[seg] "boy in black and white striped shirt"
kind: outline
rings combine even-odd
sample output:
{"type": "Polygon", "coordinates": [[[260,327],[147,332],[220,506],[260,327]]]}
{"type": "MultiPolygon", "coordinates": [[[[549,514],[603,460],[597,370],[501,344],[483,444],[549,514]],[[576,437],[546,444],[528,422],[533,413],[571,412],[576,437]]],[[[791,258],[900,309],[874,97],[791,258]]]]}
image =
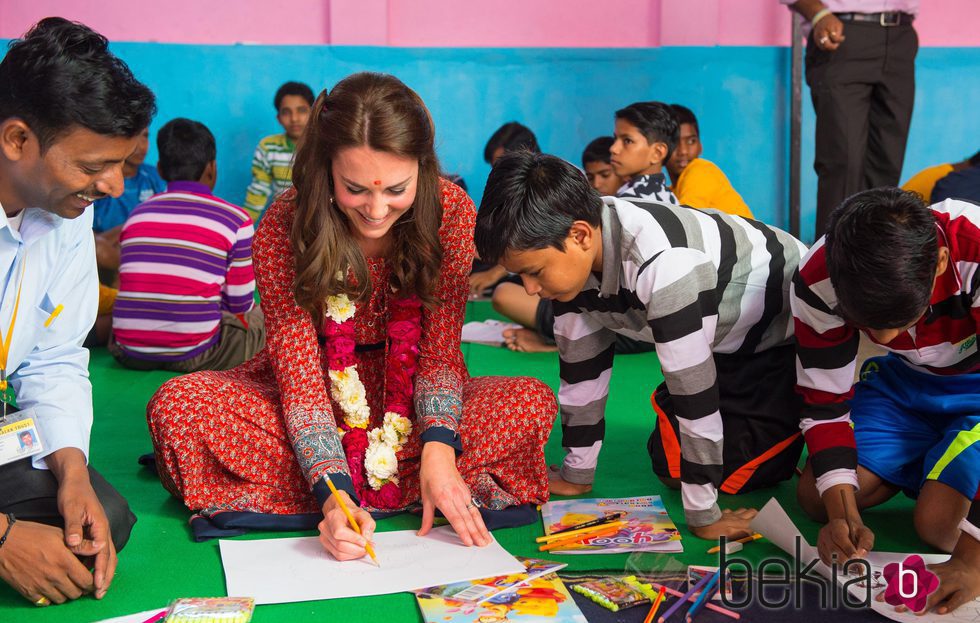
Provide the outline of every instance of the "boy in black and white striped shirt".
{"type": "Polygon", "coordinates": [[[554,494],[582,493],[590,490],[604,434],[604,412],[612,366],[614,336],[618,334],[655,344],[665,380],[654,396],[659,421],[649,443],[655,473],[668,484],[680,483],[688,526],[696,535],[711,539],[745,535],[754,510],[720,511],[716,491],[737,493],[776,483],[792,476],[803,447],[798,425],[802,402],[795,392],[793,329],[788,296],[791,279],[806,248],[791,235],[757,222],[716,212],[650,202],[599,197],[574,167],[552,156],[517,153],[502,158],[491,172],[477,219],[476,244],[481,256],[521,275],[527,292],[554,300],[556,342],[559,346],[561,383],[559,392],[566,459],[551,484],[554,494]]]}

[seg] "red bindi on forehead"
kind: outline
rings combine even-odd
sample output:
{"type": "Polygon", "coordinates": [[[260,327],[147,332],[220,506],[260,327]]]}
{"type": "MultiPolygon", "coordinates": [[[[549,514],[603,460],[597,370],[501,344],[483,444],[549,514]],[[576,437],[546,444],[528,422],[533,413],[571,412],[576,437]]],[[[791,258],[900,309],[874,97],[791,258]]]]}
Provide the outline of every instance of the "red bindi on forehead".
{"type": "Polygon", "coordinates": [[[379,186],[382,184],[381,180],[374,180],[374,185],[379,186]]]}

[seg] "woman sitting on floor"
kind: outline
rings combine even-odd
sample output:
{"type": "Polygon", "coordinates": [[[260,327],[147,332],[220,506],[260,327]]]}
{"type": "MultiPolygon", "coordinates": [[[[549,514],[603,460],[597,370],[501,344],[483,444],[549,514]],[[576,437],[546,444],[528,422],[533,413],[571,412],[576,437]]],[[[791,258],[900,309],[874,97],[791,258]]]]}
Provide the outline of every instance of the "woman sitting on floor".
{"type": "Polygon", "coordinates": [[[416,93],[392,76],[363,73],[350,76],[319,97],[295,158],[294,187],[268,209],[253,243],[255,270],[268,330],[267,347],[248,363],[229,371],[197,373],[168,381],[150,401],[147,415],[163,485],[194,511],[212,536],[234,527],[290,528],[319,526],[323,546],[339,560],[360,558],[375,528],[369,512],[402,510],[422,502],[422,535],[431,527],[436,509],[443,513],[466,545],[490,543],[486,525],[533,521],[533,506],[548,500],[548,480],[543,451],[557,408],[553,393],[545,384],[530,378],[469,378],[459,346],[474,248],[475,209],[471,200],[459,187],[440,179],[431,116],[416,93]],[[351,530],[324,480],[329,475],[365,533],[362,537],[351,530]]]}

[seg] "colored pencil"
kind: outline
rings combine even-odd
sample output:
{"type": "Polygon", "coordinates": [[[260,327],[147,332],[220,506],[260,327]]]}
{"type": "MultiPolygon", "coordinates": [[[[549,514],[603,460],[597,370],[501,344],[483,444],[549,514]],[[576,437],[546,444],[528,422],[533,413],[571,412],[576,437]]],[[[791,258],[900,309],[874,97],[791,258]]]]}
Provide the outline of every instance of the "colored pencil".
{"type": "MultiPolygon", "coordinates": [[[[753,534],[753,535],[732,541],[728,541],[728,543],[746,543],[750,542],[764,538],[762,534],[757,533],[753,534]]],[[[721,549],[720,545],[711,548],[706,552],[709,554],[718,553],[721,549]]]]}
{"type": "Polygon", "coordinates": [[[665,596],[666,588],[667,587],[661,586],[659,592],[648,613],[643,623],[651,623],[659,607],[665,596]]]}
{"type": "Polygon", "coordinates": [[[612,522],[620,519],[624,514],[624,512],[616,512],[601,518],[573,525],[554,532],[541,538],[548,538],[581,529],[612,522]]]}
{"type": "Polygon", "coordinates": [[[536,538],[536,542],[541,543],[548,543],[558,541],[566,540],[582,534],[587,534],[606,529],[612,526],[621,527],[627,525],[627,521],[615,521],[605,522],[594,526],[582,528],[572,531],[554,534],[536,538]]]}
{"type": "MultiPolygon", "coordinates": [[[[710,602],[705,605],[706,608],[724,615],[737,620],[741,617],[740,613],[730,610],[710,602]]],[[[659,586],[665,590],[667,594],[677,597],[683,597],[684,594],[680,591],[665,586],[661,586],[653,582],[651,586],[655,587],[659,586]]]]}
{"type": "Polygon", "coordinates": [[[682,607],[694,594],[702,590],[707,584],[713,576],[707,575],[700,580],[672,606],[658,619],[658,623],[663,623],[682,607]]]}
{"type": "Polygon", "coordinates": [[[565,540],[557,541],[541,545],[538,549],[543,552],[566,547],[577,544],[581,541],[588,539],[616,535],[619,531],[621,526],[613,526],[594,532],[590,532],[573,536],[565,540]]]}
{"type": "MultiPolygon", "coordinates": [[[[360,535],[362,534],[360,527],[347,507],[335,486],[332,482],[328,474],[324,474],[325,480],[332,494],[345,515],[352,529],[360,535]]],[[[370,542],[366,542],[365,547],[366,550],[376,565],[380,568],[380,564],[377,559],[373,548],[370,542]]]]}
{"type": "Polygon", "coordinates": [[[169,610],[164,610],[157,613],[142,622],[143,623],[156,623],[164,619],[168,615],[169,610]]]}
{"type": "Polygon", "coordinates": [[[709,582],[701,592],[698,598],[687,612],[686,619],[686,623],[691,623],[694,617],[715,591],[717,585],[720,577],[720,570],[713,573],[709,582]]]}

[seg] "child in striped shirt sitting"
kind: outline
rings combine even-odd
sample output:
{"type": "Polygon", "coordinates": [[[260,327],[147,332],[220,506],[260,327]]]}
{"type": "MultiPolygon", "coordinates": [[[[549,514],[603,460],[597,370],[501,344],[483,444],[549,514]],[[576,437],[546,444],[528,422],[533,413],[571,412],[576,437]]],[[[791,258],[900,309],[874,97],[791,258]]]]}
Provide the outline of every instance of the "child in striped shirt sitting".
{"type": "Polygon", "coordinates": [[[184,373],[201,370],[226,370],[244,363],[265,346],[264,314],[254,301],[255,285],[251,248],[254,225],[244,210],[213,195],[217,174],[215,137],[202,123],[178,117],[164,125],[158,133],[159,169],[168,189],[136,207],[123,227],[121,235],[120,289],[113,309],[112,338],[108,346],[111,353],[125,367],[141,370],[161,369],[184,373]]]}
{"type": "Polygon", "coordinates": [[[252,164],[252,179],[246,191],[244,207],[254,222],[258,221],[268,202],[292,186],[292,162],[297,143],[306,127],[314,101],[313,91],[308,85],[298,82],[286,82],[277,91],[274,98],[274,105],[277,112],[277,120],[283,128],[284,133],[267,136],[260,141],[254,153],[252,164]]]}
{"type": "Polygon", "coordinates": [[[670,486],[680,486],[688,527],[700,538],[735,537],[747,535],[754,510],[722,511],[717,504],[718,492],[738,493],[778,483],[793,475],[803,446],[798,424],[802,402],[796,391],[789,293],[791,278],[806,247],[787,233],[741,217],[649,201],[599,197],[578,169],[553,156],[518,153],[501,157],[490,174],[477,219],[475,239],[480,256],[520,275],[527,292],[553,301],[561,380],[559,394],[566,458],[552,478],[551,492],[562,496],[590,491],[604,435],[604,414],[617,334],[654,345],[666,380],[655,392],[656,426],[648,445],[656,475],[670,486]]]}

